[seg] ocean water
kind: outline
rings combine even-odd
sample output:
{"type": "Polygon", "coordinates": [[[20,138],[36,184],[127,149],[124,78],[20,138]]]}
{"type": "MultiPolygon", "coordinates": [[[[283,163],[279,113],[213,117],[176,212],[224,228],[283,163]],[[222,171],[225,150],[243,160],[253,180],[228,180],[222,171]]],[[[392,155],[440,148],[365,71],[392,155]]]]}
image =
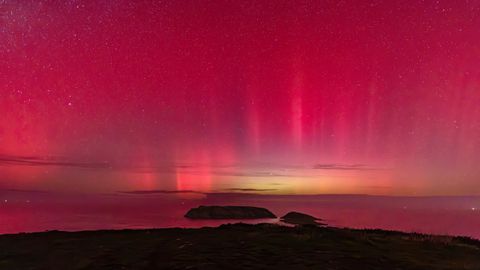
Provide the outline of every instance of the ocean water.
{"type": "MultiPolygon", "coordinates": [[[[377,228],[410,232],[468,236],[480,239],[480,197],[400,197],[349,195],[325,195],[303,196],[236,194],[164,194],[128,195],[124,194],[88,195],[56,194],[31,192],[2,192],[0,196],[0,234],[57,230],[73,231],[105,229],[123,229],[185,227],[191,228],[207,226],[217,226],[224,223],[239,222],[235,220],[190,220],[182,217],[190,208],[202,205],[242,205],[266,207],[278,216],[283,215],[290,211],[299,211],[316,216],[331,226],[359,228],[377,228]]],[[[276,223],[277,219],[241,221],[249,223],[266,222],[276,223]]]]}

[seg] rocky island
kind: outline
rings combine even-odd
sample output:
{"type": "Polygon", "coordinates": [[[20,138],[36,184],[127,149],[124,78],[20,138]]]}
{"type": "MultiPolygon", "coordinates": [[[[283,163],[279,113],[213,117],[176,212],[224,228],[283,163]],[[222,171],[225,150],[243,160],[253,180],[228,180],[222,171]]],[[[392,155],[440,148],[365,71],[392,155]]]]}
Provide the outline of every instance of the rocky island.
{"type": "Polygon", "coordinates": [[[184,216],[191,219],[258,219],[277,218],[274,214],[268,210],[264,208],[247,206],[198,206],[200,207],[190,209],[184,216]]]}
{"type": "Polygon", "coordinates": [[[297,212],[290,212],[285,215],[281,217],[281,221],[289,224],[300,225],[327,225],[318,221],[322,220],[321,219],[305,214],[297,212]]]}

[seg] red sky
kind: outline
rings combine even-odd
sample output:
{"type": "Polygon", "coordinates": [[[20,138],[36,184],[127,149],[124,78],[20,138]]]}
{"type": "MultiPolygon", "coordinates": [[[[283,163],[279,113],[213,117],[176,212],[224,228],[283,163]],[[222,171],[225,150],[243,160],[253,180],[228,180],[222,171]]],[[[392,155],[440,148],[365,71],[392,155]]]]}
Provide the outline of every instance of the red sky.
{"type": "Polygon", "coordinates": [[[270,193],[362,193],[391,195],[480,194],[480,1],[161,1],[6,1],[0,2],[0,188],[36,189],[66,191],[105,192],[121,190],[186,189],[205,191],[223,191],[233,189],[250,189],[270,193]]]}

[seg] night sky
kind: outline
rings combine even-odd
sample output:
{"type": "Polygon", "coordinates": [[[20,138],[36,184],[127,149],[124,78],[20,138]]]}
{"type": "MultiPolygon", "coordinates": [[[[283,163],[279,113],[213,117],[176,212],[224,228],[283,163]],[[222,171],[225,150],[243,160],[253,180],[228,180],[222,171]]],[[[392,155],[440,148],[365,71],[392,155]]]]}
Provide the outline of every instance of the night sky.
{"type": "Polygon", "coordinates": [[[480,1],[471,0],[417,1],[50,1],[0,1],[0,188],[98,193],[119,191],[186,190],[213,192],[251,192],[280,194],[347,193],[394,195],[480,195],[480,1]]]}

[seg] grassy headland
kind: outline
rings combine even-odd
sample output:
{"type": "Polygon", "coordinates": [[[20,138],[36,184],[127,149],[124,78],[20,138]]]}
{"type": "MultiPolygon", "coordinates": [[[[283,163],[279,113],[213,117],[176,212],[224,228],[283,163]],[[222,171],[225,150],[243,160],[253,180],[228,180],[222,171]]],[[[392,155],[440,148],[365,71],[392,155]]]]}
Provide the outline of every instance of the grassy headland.
{"type": "Polygon", "coordinates": [[[0,236],[0,269],[480,269],[480,241],[462,237],[435,236],[376,230],[359,230],[309,226],[297,227],[287,227],[268,224],[251,225],[233,224],[216,228],[184,229],[177,228],[171,229],[65,232],[52,231],[48,232],[0,236]]]}

